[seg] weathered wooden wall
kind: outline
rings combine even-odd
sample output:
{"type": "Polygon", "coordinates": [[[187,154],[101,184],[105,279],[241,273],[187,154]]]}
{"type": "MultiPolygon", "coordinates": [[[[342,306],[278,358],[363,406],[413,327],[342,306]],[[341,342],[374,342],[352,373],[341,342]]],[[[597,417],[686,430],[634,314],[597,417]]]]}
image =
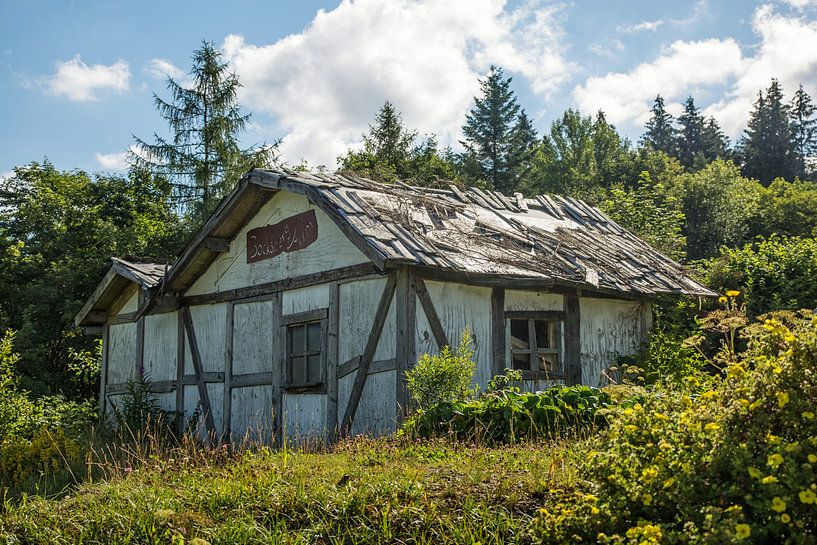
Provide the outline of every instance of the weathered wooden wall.
{"type": "MultiPolygon", "coordinates": [[[[373,359],[373,365],[369,372],[357,412],[350,431],[351,435],[367,434],[378,435],[387,433],[395,429],[396,375],[393,365],[382,365],[395,358],[396,321],[395,314],[395,302],[392,300],[373,359]]],[[[363,354],[371,331],[380,297],[386,285],[385,277],[341,283],[339,287],[339,335],[338,360],[342,364],[363,354]]],[[[338,379],[338,415],[345,414],[356,373],[352,372],[338,379]]]]}
{"type": "Polygon", "coordinates": [[[632,301],[583,297],[580,299],[581,317],[581,345],[582,383],[593,386],[603,386],[609,383],[607,377],[610,367],[615,365],[615,357],[634,354],[646,336],[651,323],[651,312],[649,304],[632,301]]]}
{"type": "Polygon", "coordinates": [[[244,287],[368,262],[367,258],[355,247],[326,214],[314,207],[304,196],[283,191],[276,194],[236,236],[230,243],[230,251],[222,254],[196,281],[185,295],[197,295],[244,287]],[[285,252],[274,257],[253,263],[247,263],[246,248],[247,231],[280,221],[285,218],[311,209],[315,210],[318,224],[318,239],[307,248],[293,252],[285,252]]]}

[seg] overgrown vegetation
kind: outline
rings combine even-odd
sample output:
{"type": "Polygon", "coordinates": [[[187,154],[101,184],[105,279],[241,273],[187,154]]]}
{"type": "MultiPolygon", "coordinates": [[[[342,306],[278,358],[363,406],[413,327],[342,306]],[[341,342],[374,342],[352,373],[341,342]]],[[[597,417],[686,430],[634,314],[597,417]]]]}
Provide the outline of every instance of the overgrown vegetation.
{"type": "Polygon", "coordinates": [[[727,301],[727,307],[710,325],[723,333],[722,349],[712,361],[724,370],[719,374],[690,374],[685,384],[663,383],[635,406],[617,410],[610,428],[589,444],[586,459],[580,466],[581,485],[572,489],[552,490],[532,529],[542,543],[813,543],[817,525],[817,421],[814,410],[817,402],[817,318],[811,314],[775,313],[743,329],[733,301],[727,301]],[[747,345],[745,352],[736,352],[734,334],[737,330],[747,345]]]}
{"type": "Polygon", "coordinates": [[[462,333],[460,343],[455,352],[447,345],[436,355],[422,354],[414,368],[406,372],[407,386],[416,404],[416,410],[404,424],[398,435],[411,438],[425,438],[444,437],[456,441],[490,445],[537,441],[590,433],[605,422],[599,411],[609,406],[611,397],[597,389],[585,386],[553,387],[543,392],[520,392],[521,372],[507,369],[504,375],[495,376],[483,391],[473,385],[476,364],[473,360],[473,343],[470,331],[466,328],[462,333]]]}

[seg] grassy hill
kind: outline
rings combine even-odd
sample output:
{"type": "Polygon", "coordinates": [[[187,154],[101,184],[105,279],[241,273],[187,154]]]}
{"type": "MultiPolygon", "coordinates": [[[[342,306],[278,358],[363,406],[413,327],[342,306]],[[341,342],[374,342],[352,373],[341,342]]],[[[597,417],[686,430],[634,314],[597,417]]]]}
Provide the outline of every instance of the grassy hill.
{"type": "Polygon", "coordinates": [[[526,527],[550,489],[568,487],[575,479],[574,465],[580,454],[580,443],[555,443],[546,445],[487,448],[434,442],[412,443],[393,440],[359,440],[342,443],[327,453],[261,450],[230,454],[226,450],[178,449],[144,459],[139,467],[105,467],[110,476],[101,482],[83,485],[65,497],[50,499],[32,497],[0,507],[0,543],[55,544],[72,543],[139,544],[362,543],[504,543],[527,542],[526,527]]]}

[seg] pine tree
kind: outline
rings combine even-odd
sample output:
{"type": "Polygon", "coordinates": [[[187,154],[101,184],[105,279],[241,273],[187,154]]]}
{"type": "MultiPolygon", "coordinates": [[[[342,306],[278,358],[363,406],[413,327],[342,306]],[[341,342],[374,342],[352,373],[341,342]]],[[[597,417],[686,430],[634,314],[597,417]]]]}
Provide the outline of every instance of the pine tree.
{"type": "Polygon", "coordinates": [[[484,80],[480,80],[481,98],[474,97],[475,104],[467,116],[463,131],[466,140],[462,143],[466,149],[465,155],[470,156],[469,160],[476,159],[480,164],[482,176],[498,191],[511,192],[515,191],[513,175],[515,165],[511,164],[511,134],[520,109],[514,93],[510,88],[511,78],[505,79],[501,68],[492,66],[488,75],[484,80]]]}
{"type": "Polygon", "coordinates": [[[665,108],[665,103],[661,94],[657,95],[653,106],[651,110],[652,116],[646,125],[646,133],[642,136],[640,144],[648,146],[657,151],[661,151],[671,156],[677,155],[677,137],[675,128],[673,126],[673,117],[665,108]]]}
{"type": "Polygon", "coordinates": [[[405,129],[400,112],[387,100],[377,113],[373,124],[369,125],[369,132],[363,135],[363,150],[348,151],[346,155],[338,158],[339,169],[345,171],[351,171],[384,181],[393,181],[397,179],[406,179],[411,177],[409,163],[412,158],[412,152],[417,132],[405,129]]]}
{"type": "Polygon", "coordinates": [[[522,182],[529,176],[531,169],[531,162],[539,140],[538,135],[530,119],[523,108],[518,115],[516,123],[512,129],[510,137],[509,160],[513,170],[512,172],[513,178],[512,189],[517,190],[522,182]]]}
{"type": "Polygon", "coordinates": [[[793,98],[790,110],[791,126],[796,152],[796,167],[797,175],[804,178],[809,175],[809,159],[814,155],[817,144],[817,121],[814,117],[816,108],[812,102],[811,98],[801,84],[795,94],[793,98]]]}
{"type": "Polygon", "coordinates": [[[705,127],[704,119],[694,102],[694,100],[690,95],[684,103],[684,112],[678,117],[679,125],[678,153],[677,157],[683,166],[688,169],[693,169],[696,164],[700,164],[705,153],[704,133],[705,127]]]}
{"type": "Polygon", "coordinates": [[[773,79],[765,95],[760,91],[739,147],[745,176],[756,178],[767,187],[778,176],[791,181],[797,174],[797,151],[789,120],[789,108],[783,101],[783,92],[777,80],[773,79]]]}
{"type": "Polygon", "coordinates": [[[702,135],[702,154],[698,156],[702,160],[693,165],[693,170],[699,170],[711,162],[719,158],[724,159],[729,157],[729,140],[723,132],[720,126],[714,117],[710,117],[705,120],[702,135]]]}
{"type": "Polygon", "coordinates": [[[188,87],[168,77],[167,87],[172,97],[168,102],[154,94],[155,104],[160,114],[168,123],[171,134],[169,139],[154,134],[155,142],[151,144],[135,137],[137,152],[130,152],[130,162],[155,174],[161,175],[173,182],[175,200],[181,209],[201,219],[213,209],[219,198],[229,191],[246,171],[254,167],[269,167],[275,160],[276,145],[244,148],[240,148],[238,140],[250,119],[250,114],[244,114],[237,102],[237,92],[240,86],[237,76],[229,71],[229,67],[213,44],[206,41],[193,53],[192,84],[188,87]]]}

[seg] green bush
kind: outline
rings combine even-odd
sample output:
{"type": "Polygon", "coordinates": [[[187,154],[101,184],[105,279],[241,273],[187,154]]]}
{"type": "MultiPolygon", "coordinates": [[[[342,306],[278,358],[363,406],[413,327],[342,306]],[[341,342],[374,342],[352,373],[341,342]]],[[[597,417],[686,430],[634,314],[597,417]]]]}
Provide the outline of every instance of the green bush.
{"type": "Polygon", "coordinates": [[[706,266],[707,283],[710,287],[720,292],[732,289],[741,290],[749,313],[754,316],[775,310],[809,308],[817,308],[817,238],[782,237],[773,235],[767,239],[762,239],[738,249],[723,249],[719,258],[711,260],[706,266]]]}
{"type": "Polygon", "coordinates": [[[449,346],[444,346],[438,355],[422,354],[415,367],[405,373],[406,377],[407,387],[417,407],[422,410],[430,408],[438,404],[464,400],[472,393],[472,383],[475,366],[473,359],[473,343],[470,331],[467,327],[462,333],[459,345],[455,353],[449,346]]]}
{"type": "Polygon", "coordinates": [[[816,543],[817,536],[817,317],[789,313],[773,316],[742,331],[749,348],[742,354],[719,358],[726,363],[723,376],[688,378],[689,386],[663,385],[632,407],[617,409],[608,429],[593,441],[579,472],[583,484],[572,490],[552,490],[546,507],[540,510],[531,530],[541,543],[816,543]]]}
{"type": "Polygon", "coordinates": [[[574,435],[583,431],[593,430],[605,420],[599,410],[610,407],[610,397],[600,390],[586,386],[557,386],[543,392],[527,393],[520,392],[518,388],[506,388],[485,392],[477,399],[446,402],[416,412],[404,424],[402,433],[412,437],[428,438],[437,436],[448,437],[460,441],[472,441],[484,444],[513,443],[526,440],[548,439],[553,437],[574,435]]]}

